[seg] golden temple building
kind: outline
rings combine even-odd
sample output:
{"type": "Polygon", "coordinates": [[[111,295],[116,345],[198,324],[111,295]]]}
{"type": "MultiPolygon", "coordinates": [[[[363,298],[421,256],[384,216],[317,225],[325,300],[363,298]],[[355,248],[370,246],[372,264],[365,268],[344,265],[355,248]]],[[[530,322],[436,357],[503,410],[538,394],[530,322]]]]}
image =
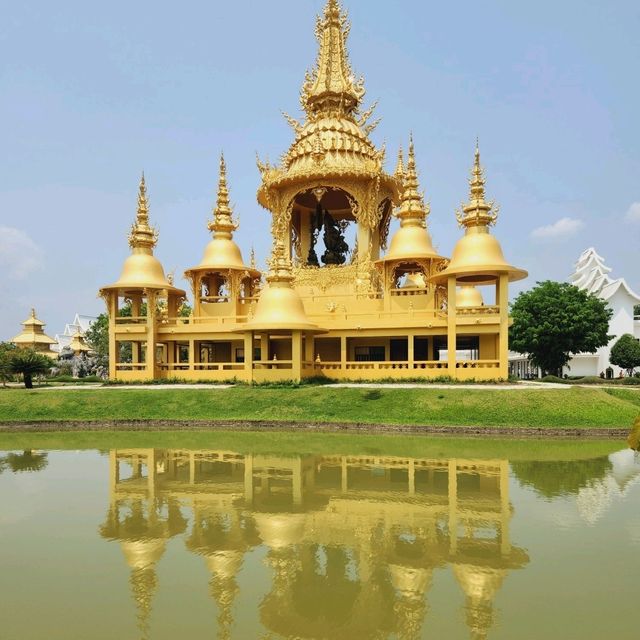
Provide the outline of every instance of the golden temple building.
{"type": "Polygon", "coordinates": [[[35,309],[32,308],[29,318],[22,322],[23,330],[9,341],[19,347],[32,349],[39,353],[52,356],[55,355],[50,346],[57,342],[44,332],[45,323],[40,320],[36,317],[35,309]]]}
{"type": "Polygon", "coordinates": [[[158,235],[150,224],[145,181],[140,183],[136,221],[130,235],[131,254],[126,260],[119,280],[101,289],[110,319],[110,378],[125,380],[157,379],[275,381],[324,376],[342,380],[448,377],[458,379],[494,380],[508,378],[508,282],[526,277],[526,272],[509,265],[491,228],[497,222],[497,207],[485,197],[485,179],[476,145],[467,201],[455,215],[464,232],[450,259],[435,251],[427,224],[430,211],[419,188],[413,139],[406,160],[401,151],[393,174],[385,171],[385,150],[375,147],[369,136],[379,121],[371,121],[375,106],[363,109],[364,83],[354,77],[347,55],[348,24],[337,0],[328,0],[315,29],[319,47],[315,68],[307,74],[300,96],[305,118],[300,122],[285,114],[295,138],[277,166],[258,160],[261,181],[256,198],[271,215],[272,251],[264,281],[252,258],[248,265],[233,238],[237,225],[230,206],[226,164],[221,158],[217,203],[208,226],[213,235],[199,264],[185,271],[193,296],[193,311],[187,318],[179,312],[187,293],[174,286],[153,254],[158,235]],[[391,219],[398,218],[400,226],[389,241],[391,219]],[[131,312],[125,317],[121,310],[125,305],[131,312]]]}

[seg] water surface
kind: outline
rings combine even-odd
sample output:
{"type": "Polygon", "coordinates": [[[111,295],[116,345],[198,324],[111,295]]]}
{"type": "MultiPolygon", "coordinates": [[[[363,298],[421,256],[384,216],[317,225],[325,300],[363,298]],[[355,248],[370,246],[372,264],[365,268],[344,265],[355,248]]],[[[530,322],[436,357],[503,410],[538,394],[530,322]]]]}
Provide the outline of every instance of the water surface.
{"type": "Polygon", "coordinates": [[[202,449],[159,448],[64,451],[31,450],[0,453],[0,636],[3,640],[232,638],[237,639],[325,638],[566,639],[637,638],[637,588],[640,563],[640,458],[621,444],[614,453],[594,457],[574,446],[569,456],[549,442],[543,456],[509,458],[498,444],[492,458],[485,442],[476,458],[468,441],[462,457],[402,456],[340,450],[340,440],[333,440],[330,454],[276,454],[235,451],[227,438],[225,447],[202,449]]]}

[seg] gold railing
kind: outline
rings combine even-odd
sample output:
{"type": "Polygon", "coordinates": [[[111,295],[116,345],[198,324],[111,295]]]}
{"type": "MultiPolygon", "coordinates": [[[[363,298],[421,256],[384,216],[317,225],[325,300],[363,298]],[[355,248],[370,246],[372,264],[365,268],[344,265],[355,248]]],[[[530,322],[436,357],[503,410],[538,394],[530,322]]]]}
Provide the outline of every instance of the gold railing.
{"type": "Polygon", "coordinates": [[[500,313],[500,307],[497,305],[482,305],[484,306],[466,307],[457,307],[456,311],[458,315],[492,315],[500,313]]]}
{"type": "Polygon", "coordinates": [[[116,370],[121,371],[131,371],[142,370],[146,369],[147,365],[146,363],[116,363],[116,370]]]}

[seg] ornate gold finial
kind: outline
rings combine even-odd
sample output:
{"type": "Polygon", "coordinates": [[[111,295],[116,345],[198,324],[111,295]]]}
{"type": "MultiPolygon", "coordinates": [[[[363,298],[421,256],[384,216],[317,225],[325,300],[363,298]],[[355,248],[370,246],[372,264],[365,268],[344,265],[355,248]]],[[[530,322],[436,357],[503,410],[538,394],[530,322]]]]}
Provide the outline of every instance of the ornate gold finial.
{"type": "Polygon", "coordinates": [[[346,16],[342,11],[337,0],[328,0],[322,16],[317,18],[316,34],[319,44],[319,49],[316,64],[312,72],[307,73],[301,93],[301,104],[308,117],[315,118],[322,115],[335,114],[342,116],[353,116],[358,109],[365,92],[363,78],[355,80],[348,58],[346,43],[350,28],[346,16]]]}
{"type": "Polygon", "coordinates": [[[404,180],[405,170],[403,149],[401,145],[399,148],[397,164],[395,170],[394,174],[396,178],[402,181],[404,180]]]}
{"type": "Polygon", "coordinates": [[[237,224],[232,220],[232,211],[229,200],[229,193],[227,185],[226,165],[223,153],[221,153],[219,168],[219,180],[216,205],[213,211],[213,219],[208,225],[209,230],[213,232],[215,237],[231,238],[233,231],[237,228],[237,224]]]}
{"type": "Polygon", "coordinates": [[[460,210],[456,210],[456,217],[460,226],[470,227],[473,226],[488,226],[493,224],[497,221],[498,213],[498,208],[493,201],[485,201],[485,182],[484,171],[481,165],[480,158],[479,142],[477,138],[474,156],[474,163],[471,171],[469,203],[463,203],[460,210]]]}
{"type": "Polygon", "coordinates": [[[132,226],[129,236],[129,244],[132,249],[152,249],[156,246],[158,231],[149,225],[149,213],[148,202],[144,172],[142,172],[139,188],[136,221],[132,226]]]}
{"type": "Polygon", "coordinates": [[[255,251],[254,246],[251,247],[250,258],[250,268],[255,270],[256,268],[256,262],[255,251]]]}
{"type": "Polygon", "coordinates": [[[35,308],[31,308],[30,318],[35,320],[36,316],[35,308]]]}
{"type": "Polygon", "coordinates": [[[292,272],[291,263],[287,256],[283,239],[278,237],[275,242],[272,251],[271,257],[268,262],[270,270],[269,274],[266,279],[269,282],[284,282],[293,280],[293,276],[292,272]]]}
{"type": "Polygon", "coordinates": [[[423,225],[430,212],[429,206],[425,204],[423,196],[419,191],[419,185],[416,166],[414,144],[412,134],[410,140],[407,165],[404,175],[404,189],[400,208],[396,214],[401,220],[401,224],[410,219],[419,220],[423,225]]]}

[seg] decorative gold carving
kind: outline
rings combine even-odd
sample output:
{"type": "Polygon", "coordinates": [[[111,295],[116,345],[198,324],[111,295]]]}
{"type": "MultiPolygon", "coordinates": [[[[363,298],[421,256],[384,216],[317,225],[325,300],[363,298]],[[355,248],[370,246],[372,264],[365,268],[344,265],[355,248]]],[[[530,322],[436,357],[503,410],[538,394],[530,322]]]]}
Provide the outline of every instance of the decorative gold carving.
{"type": "Polygon", "coordinates": [[[317,287],[323,292],[333,286],[348,285],[352,285],[358,276],[358,265],[354,264],[347,265],[328,265],[320,267],[308,266],[298,266],[293,268],[294,284],[297,287],[317,287]]]}

